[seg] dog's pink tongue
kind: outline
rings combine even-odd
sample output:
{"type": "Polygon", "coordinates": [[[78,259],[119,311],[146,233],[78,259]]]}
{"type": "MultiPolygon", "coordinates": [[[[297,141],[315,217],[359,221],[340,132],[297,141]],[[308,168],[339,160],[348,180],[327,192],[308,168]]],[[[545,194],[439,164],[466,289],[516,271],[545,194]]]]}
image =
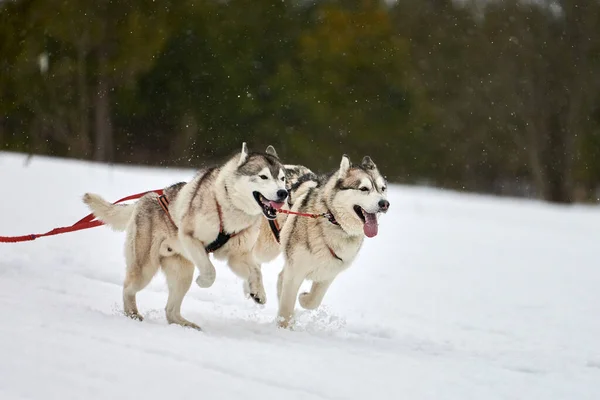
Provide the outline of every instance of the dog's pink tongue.
{"type": "Polygon", "coordinates": [[[273,208],[276,209],[280,209],[284,204],[284,202],[279,202],[269,201],[269,205],[273,208]]]}
{"type": "Polygon", "coordinates": [[[370,238],[376,236],[378,232],[378,222],[375,213],[368,213],[363,211],[363,213],[365,217],[365,222],[363,227],[364,233],[366,236],[370,238]]]}

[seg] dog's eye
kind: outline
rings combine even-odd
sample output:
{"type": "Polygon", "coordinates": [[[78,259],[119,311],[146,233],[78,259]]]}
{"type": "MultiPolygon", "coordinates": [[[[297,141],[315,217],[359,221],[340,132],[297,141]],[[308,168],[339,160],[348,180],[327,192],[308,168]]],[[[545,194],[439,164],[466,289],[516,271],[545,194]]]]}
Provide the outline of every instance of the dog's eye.
{"type": "Polygon", "coordinates": [[[381,191],[385,191],[386,189],[386,188],[384,185],[381,189],[381,191]]]}
{"type": "Polygon", "coordinates": [[[281,181],[285,181],[285,177],[281,177],[281,181]]]}
{"type": "Polygon", "coordinates": [[[367,187],[361,187],[360,190],[364,192],[370,191],[369,190],[369,188],[367,187]]]}
{"type": "Polygon", "coordinates": [[[265,175],[260,175],[259,177],[264,180],[266,180],[269,178],[265,175]]]}

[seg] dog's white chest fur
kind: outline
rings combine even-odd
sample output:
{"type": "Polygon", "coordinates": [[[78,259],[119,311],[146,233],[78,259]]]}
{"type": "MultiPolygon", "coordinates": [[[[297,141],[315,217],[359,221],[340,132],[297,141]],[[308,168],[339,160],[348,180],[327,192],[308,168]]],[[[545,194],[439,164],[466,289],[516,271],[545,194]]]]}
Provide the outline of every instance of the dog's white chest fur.
{"type": "Polygon", "coordinates": [[[319,281],[332,279],[341,272],[350,267],[357,255],[363,241],[361,237],[352,237],[344,239],[331,241],[332,242],[325,241],[322,247],[318,251],[307,254],[308,258],[306,275],[308,280],[319,281]]]}

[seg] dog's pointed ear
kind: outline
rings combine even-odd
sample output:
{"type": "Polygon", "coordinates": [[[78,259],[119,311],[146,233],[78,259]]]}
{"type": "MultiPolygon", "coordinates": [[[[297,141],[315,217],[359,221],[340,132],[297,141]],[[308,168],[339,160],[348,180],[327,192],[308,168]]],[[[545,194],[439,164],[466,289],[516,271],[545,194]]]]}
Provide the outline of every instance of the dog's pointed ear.
{"type": "Polygon", "coordinates": [[[269,145],[266,149],[266,154],[272,155],[273,156],[277,158],[279,158],[274,147],[271,145],[269,145]]]}
{"type": "Polygon", "coordinates": [[[242,147],[241,154],[238,162],[238,166],[242,165],[247,159],[248,157],[248,151],[247,147],[246,142],[243,142],[242,147]]]}
{"type": "Polygon", "coordinates": [[[364,168],[370,170],[376,169],[376,165],[375,164],[369,156],[365,156],[362,161],[362,163],[361,163],[364,168]]]}
{"type": "Polygon", "coordinates": [[[345,153],[342,157],[340,165],[339,173],[338,174],[338,178],[341,179],[345,178],[350,168],[350,160],[349,158],[345,153]]]}

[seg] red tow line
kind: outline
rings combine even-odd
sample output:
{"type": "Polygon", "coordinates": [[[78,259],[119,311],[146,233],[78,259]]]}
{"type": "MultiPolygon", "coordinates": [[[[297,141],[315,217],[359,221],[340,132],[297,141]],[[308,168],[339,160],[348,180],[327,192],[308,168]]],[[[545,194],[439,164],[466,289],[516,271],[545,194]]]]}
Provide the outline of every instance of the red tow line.
{"type": "Polygon", "coordinates": [[[277,209],[277,212],[280,213],[291,214],[300,216],[313,218],[326,217],[328,216],[328,213],[317,214],[305,213],[296,212],[289,210],[281,209],[277,209]]]}
{"type": "MultiPolygon", "coordinates": [[[[0,236],[0,243],[13,243],[31,241],[41,237],[56,235],[95,227],[104,225],[103,221],[95,220],[95,216],[91,213],[86,216],[72,225],[71,226],[54,228],[54,229],[48,232],[40,234],[31,234],[20,236],[0,236]]],[[[337,224],[331,213],[315,214],[302,213],[279,209],[276,212],[296,215],[313,218],[326,217],[333,223],[337,224]]],[[[157,189],[136,194],[125,197],[113,203],[116,204],[130,200],[137,199],[148,193],[154,192],[158,194],[159,196],[164,194],[162,189],[157,189]]]]}
{"type": "MultiPolygon", "coordinates": [[[[48,232],[40,234],[32,234],[20,236],[0,236],[0,243],[13,243],[31,241],[41,237],[66,233],[95,227],[104,225],[103,221],[95,220],[94,214],[89,214],[70,226],[56,228],[48,232]]],[[[128,196],[113,203],[116,204],[130,200],[137,199],[148,193],[154,192],[162,196],[163,190],[161,189],[144,192],[128,196]]]]}

